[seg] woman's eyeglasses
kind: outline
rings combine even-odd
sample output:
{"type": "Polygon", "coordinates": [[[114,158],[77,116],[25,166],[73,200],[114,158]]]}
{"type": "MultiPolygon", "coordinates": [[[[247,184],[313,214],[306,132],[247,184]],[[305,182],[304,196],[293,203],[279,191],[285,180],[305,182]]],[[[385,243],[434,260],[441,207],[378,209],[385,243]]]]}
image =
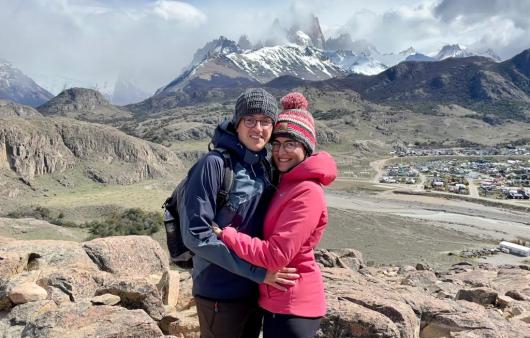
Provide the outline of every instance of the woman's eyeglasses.
{"type": "Polygon", "coordinates": [[[278,141],[272,141],[271,143],[272,147],[272,151],[279,151],[282,146],[284,150],[284,151],[289,153],[292,152],[301,145],[301,143],[297,141],[286,141],[282,143],[278,141]]]}
{"type": "Polygon", "coordinates": [[[245,126],[245,127],[250,128],[254,128],[258,123],[262,126],[260,127],[267,127],[272,126],[273,122],[274,121],[270,118],[266,118],[261,120],[255,118],[249,117],[243,117],[242,119],[245,126]]]}

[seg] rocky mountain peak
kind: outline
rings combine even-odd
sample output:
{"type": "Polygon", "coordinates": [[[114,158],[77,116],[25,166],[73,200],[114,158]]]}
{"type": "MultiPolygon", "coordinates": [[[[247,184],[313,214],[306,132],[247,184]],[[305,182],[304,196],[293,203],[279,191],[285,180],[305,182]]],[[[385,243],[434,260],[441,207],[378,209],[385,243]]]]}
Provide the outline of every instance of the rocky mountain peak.
{"type": "Polygon", "coordinates": [[[220,55],[224,55],[232,53],[238,53],[242,52],[242,51],[238,44],[234,41],[227,38],[221,35],[218,39],[215,39],[205,44],[205,46],[197,50],[193,56],[192,65],[195,65],[199,64],[206,59],[214,57],[220,55]]]}
{"type": "Polygon", "coordinates": [[[500,57],[490,48],[483,49],[477,48],[467,48],[461,45],[457,44],[453,44],[451,45],[445,45],[434,58],[438,60],[443,60],[450,57],[459,58],[474,56],[480,56],[489,58],[497,62],[501,61],[500,57]]]}
{"type": "Polygon", "coordinates": [[[435,58],[438,60],[441,60],[452,57],[467,57],[472,56],[475,54],[469,52],[465,47],[461,46],[458,44],[454,44],[450,45],[446,45],[442,47],[442,48],[436,56],[435,58]]]}
{"type": "Polygon", "coordinates": [[[498,62],[502,60],[501,59],[495,51],[490,48],[486,48],[488,49],[483,49],[475,51],[475,53],[476,55],[488,57],[498,62]]]}
{"type": "Polygon", "coordinates": [[[294,23],[287,31],[287,36],[288,40],[294,43],[300,44],[302,46],[312,46],[323,50],[325,43],[325,39],[320,26],[318,17],[311,15],[305,21],[294,23]]]}
{"type": "Polygon", "coordinates": [[[243,34],[245,35],[241,35],[237,43],[241,49],[246,50],[252,49],[252,45],[247,35],[243,34]]]}
{"type": "Polygon", "coordinates": [[[412,46],[408,48],[400,52],[399,51],[399,55],[405,56],[414,55],[412,54],[417,54],[417,52],[412,46]]]}
{"type": "Polygon", "coordinates": [[[510,60],[519,71],[527,76],[530,76],[530,49],[527,49],[514,57],[510,60]]]}
{"type": "Polygon", "coordinates": [[[350,34],[348,33],[343,33],[336,37],[330,38],[326,40],[325,44],[325,48],[328,50],[351,50],[353,47],[353,41],[350,34]]]}
{"type": "Polygon", "coordinates": [[[314,16],[313,15],[311,22],[309,30],[309,35],[312,39],[315,47],[321,49],[324,47],[325,43],[325,39],[323,34],[321,28],[318,17],[314,16]]]}

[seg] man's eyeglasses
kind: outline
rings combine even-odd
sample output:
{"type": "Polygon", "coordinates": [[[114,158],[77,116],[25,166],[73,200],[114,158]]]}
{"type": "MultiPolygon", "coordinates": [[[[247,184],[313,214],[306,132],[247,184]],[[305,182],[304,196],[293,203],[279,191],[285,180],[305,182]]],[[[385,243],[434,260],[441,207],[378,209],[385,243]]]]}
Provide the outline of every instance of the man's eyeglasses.
{"type": "Polygon", "coordinates": [[[263,127],[267,127],[272,126],[273,122],[274,121],[270,118],[265,118],[260,120],[252,117],[243,117],[242,119],[245,126],[245,127],[249,128],[253,128],[257,125],[258,121],[262,128],[263,127]]]}
{"type": "Polygon", "coordinates": [[[272,141],[271,143],[272,147],[272,151],[279,151],[282,146],[284,150],[284,151],[289,153],[292,152],[301,145],[301,143],[297,141],[286,141],[282,143],[278,141],[272,141]]]}

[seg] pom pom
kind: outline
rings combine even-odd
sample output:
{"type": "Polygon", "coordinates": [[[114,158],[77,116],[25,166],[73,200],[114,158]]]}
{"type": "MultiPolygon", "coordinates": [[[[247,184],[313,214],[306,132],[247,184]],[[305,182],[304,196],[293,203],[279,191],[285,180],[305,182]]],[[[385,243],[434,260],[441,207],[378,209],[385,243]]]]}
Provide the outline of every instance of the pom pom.
{"type": "Polygon", "coordinates": [[[307,110],[308,106],[308,103],[306,99],[301,93],[295,92],[291,92],[283,97],[280,102],[281,102],[283,109],[283,110],[296,109],[302,109],[307,110]]]}

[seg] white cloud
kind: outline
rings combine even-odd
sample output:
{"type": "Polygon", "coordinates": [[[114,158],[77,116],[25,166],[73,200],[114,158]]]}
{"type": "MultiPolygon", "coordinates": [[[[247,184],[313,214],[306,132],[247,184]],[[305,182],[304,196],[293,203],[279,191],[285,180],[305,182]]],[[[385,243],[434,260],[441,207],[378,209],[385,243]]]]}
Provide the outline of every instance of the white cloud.
{"type": "Polygon", "coordinates": [[[0,34],[0,56],[10,61],[30,76],[44,77],[49,75],[58,77],[82,79],[87,83],[101,83],[114,80],[121,73],[130,74],[139,79],[145,90],[153,91],[175,77],[185,64],[189,62],[195,50],[206,41],[204,36],[206,15],[189,4],[175,1],[159,1],[152,3],[137,0],[133,5],[129,2],[90,0],[26,0],[22,3],[8,0],[0,0],[0,30],[10,34],[0,34]]]}
{"type": "Polygon", "coordinates": [[[165,20],[174,20],[176,21],[194,25],[200,25],[206,21],[206,15],[194,7],[189,4],[180,1],[158,0],[153,6],[152,10],[155,14],[159,16],[165,20]]]}
{"type": "Polygon", "coordinates": [[[424,53],[436,53],[443,44],[456,43],[483,48],[491,47],[504,59],[530,47],[530,0],[373,0],[366,2],[346,0],[296,0],[292,1],[272,0],[266,2],[199,0],[188,1],[154,0],[26,0],[22,1],[0,0],[0,57],[10,61],[29,75],[40,73],[54,74],[91,81],[113,80],[120,72],[132,73],[146,89],[153,91],[175,78],[183,68],[189,64],[195,51],[209,41],[222,35],[236,40],[245,33],[253,43],[270,33],[272,22],[277,17],[284,26],[304,18],[311,13],[318,17],[326,38],[347,31],[356,39],[362,39],[374,44],[380,52],[397,52],[411,46],[424,53]]]}

